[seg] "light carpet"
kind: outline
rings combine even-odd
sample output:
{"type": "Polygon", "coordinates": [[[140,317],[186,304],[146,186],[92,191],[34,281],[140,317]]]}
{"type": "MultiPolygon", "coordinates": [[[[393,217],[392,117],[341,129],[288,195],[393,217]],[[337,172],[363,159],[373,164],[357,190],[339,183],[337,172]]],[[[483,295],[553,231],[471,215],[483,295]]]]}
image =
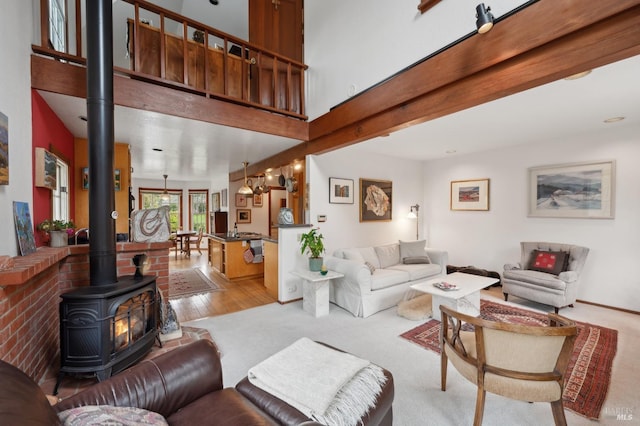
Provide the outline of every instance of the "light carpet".
{"type": "Polygon", "coordinates": [[[169,275],[169,299],[173,299],[178,298],[196,295],[213,291],[220,290],[220,287],[209,279],[201,270],[197,268],[189,269],[173,271],[169,275]]]}
{"type": "MultiPolygon", "coordinates": [[[[395,386],[395,397],[393,405],[394,426],[452,425],[473,424],[474,406],[476,398],[476,388],[456,372],[449,372],[447,392],[440,391],[440,357],[400,337],[401,333],[415,326],[415,322],[397,315],[395,307],[363,319],[354,317],[346,311],[332,304],[328,316],[315,318],[302,310],[302,301],[282,305],[275,303],[239,312],[189,322],[183,325],[206,328],[222,352],[223,377],[225,386],[232,387],[245,376],[250,368],[302,337],[326,343],[378,364],[393,373],[395,386]]],[[[554,425],[549,404],[514,401],[495,395],[487,394],[483,426],[524,425],[554,425]]],[[[593,422],[571,412],[565,412],[570,425],[592,425],[593,422]]],[[[631,407],[630,402],[626,400],[617,402],[631,407]]],[[[626,394],[622,395],[617,391],[618,397],[627,398],[626,394]]]]}
{"type": "MultiPolygon", "coordinates": [[[[611,375],[611,370],[617,347],[617,331],[612,329],[582,322],[576,321],[578,333],[574,346],[573,353],[568,365],[563,396],[563,402],[565,409],[569,409],[590,419],[598,419],[608,391],[611,375]]],[[[535,312],[485,300],[481,300],[481,315],[484,319],[524,325],[547,326],[547,315],[535,312]]],[[[400,335],[402,337],[436,353],[440,355],[440,321],[433,319],[400,335]]]]}

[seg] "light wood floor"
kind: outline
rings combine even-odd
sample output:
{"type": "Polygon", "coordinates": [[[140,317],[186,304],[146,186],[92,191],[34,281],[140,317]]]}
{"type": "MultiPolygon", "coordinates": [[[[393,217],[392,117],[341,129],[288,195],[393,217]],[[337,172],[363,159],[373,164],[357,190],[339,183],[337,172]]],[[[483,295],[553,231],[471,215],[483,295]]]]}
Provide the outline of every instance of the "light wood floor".
{"type": "Polygon", "coordinates": [[[267,294],[262,278],[229,281],[210,267],[206,250],[202,250],[202,254],[198,254],[197,250],[193,250],[190,258],[179,255],[176,261],[173,251],[170,251],[169,262],[169,272],[182,269],[198,268],[203,272],[224,290],[177,299],[171,299],[171,305],[176,312],[179,321],[184,322],[206,317],[220,315],[242,310],[275,302],[273,298],[267,294]]]}

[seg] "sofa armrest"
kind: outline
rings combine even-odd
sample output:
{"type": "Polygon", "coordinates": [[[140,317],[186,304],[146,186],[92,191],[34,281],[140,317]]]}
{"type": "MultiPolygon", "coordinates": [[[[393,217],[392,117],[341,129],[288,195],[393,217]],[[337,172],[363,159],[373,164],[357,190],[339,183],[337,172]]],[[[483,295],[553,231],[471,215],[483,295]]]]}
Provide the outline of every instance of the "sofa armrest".
{"type": "Polygon", "coordinates": [[[199,340],[188,345],[182,346],[149,360],[140,363],[59,402],[54,407],[57,413],[77,406],[92,405],[106,405],[141,408],[155,412],[167,417],[186,405],[207,394],[223,388],[221,363],[217,348],[214,343],[208,340],[199,340]]]}
{"type": "Polygon", "coordinates": [[[432,248],[425,248],[425,251],[431,261],[431,263],[436,264],[441,266],[441,270],[440,275],[446,275],[446,267],[448,263],[448,251],[432,248]]]}
{"type": "Polygon", "coordinates": [[[565,272],[561,272],[558,276],[558,279],[567,283],[569,283],[574,282],[578,280],[578,273],[574,271],[563,271],[565,272]]]}
{"type": "Polygon", "coordinates": [[[328,269],[338,272],[345,276],[341,278],[333,279],[331,283],[348,288],[352,292],[361,295],[363,295],[371,292],[371,273],[368,267],[362,263],[356,261],[338,258],[333,256],[325,257],[324,262],[328,269]]]}
{"type": "Polygon", "coordinates": [[[519,263],[515,264],[506,264],[504,265],[504,269],[505,271],[510,270],[518,270],[522,269],[521,264],[519,263]]]}

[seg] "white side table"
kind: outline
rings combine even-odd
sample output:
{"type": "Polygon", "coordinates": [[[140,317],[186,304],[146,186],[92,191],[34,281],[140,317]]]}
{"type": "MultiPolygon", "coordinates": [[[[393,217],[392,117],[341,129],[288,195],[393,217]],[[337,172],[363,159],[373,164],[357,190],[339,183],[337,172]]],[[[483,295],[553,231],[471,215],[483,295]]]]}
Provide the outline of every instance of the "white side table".
{"type": "Polygon", "coordinates": [[[343,274],[333,271],[328,271],[326,275],[323,275],[319,272],[315,272],[307,270],[297,270],[290,273],[303,279],[303,309],[316,317],[328,315],[329,311],[329,282],[331,279],[343,277],[343,274]]]}

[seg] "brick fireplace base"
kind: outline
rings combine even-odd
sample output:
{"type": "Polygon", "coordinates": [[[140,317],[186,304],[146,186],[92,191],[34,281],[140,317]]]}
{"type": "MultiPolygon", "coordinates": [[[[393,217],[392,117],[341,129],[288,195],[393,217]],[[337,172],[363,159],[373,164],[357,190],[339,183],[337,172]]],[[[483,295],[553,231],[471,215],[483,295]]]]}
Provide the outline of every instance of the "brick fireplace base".
{"type": "MultiPolygon", "coordinates": [[[[89,245],[79,245],[59,248],[41,247],[33,255],[13,257],[15,265],[12,269],[0,272],[0,359],[10,363],[23,371],[38,383],[47,370],[59,356],[59,328],[58,307],[60,294],[75,288],[89,285],[89,245]]],[[[137,254],[145,254],[147,258],[143,271],[144,275],[156,275],[157,287],[165,299],[168,298],[168,258],[171,242],[160,243],[117,243],[117,276],[134,275],[136,269],[131,259],[137,254]]]]}
{"type": "MultiPolygon", "coordinates": [[[[197,340],[205,339],[214,341],[206,329],[191,327],[186,327],[182,326],[182,338],[171,340],[164,342],[161,349],[156,343],[148,355],[143,359],[150,359],[169,351],[197,340]]],[[[63,399],[75,394],[97,382],[96,378],[92,377],[66,376],[59,387],[57,397],[63,399]]],[[[42,379],[39,383],[42,390],[48,395],[52,395],[56,381],[59,368],[59,362],[57,358],[47,371],[42,379]]]]}

